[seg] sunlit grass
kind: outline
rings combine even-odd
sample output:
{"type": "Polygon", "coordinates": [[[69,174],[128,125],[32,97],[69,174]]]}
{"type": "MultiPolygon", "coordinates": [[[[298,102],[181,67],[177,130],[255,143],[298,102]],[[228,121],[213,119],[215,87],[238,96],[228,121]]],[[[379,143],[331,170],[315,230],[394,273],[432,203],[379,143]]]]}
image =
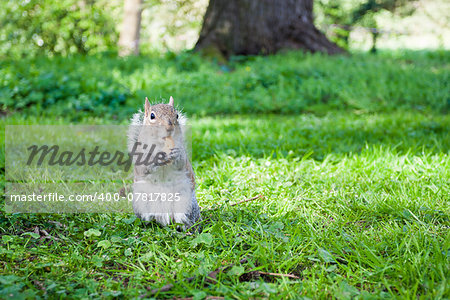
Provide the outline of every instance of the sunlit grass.
{"type": "MultiPolygon", "coordinates": [[[[327,298],[334,297],[345,299],[355,296],[362,298],[444,298],[449,296],[450,204],[449,116],[402,112],[370,114],[336,113],[332,114],[288,116],[242,116],[195,118],[191,120],[193,136],[193,162],[197,177],[197,193],[200,204],[205,210],[203,214],[203,234],[191,236],[153,224],[145,225],[131,215],[113,214],[76,214],[72,215],[8,214],[1,217],[2,245],[0,249],[3,295],[47,295],[54,298],[66,294],[74,297],[151,296],[148,291],[176,281],[175,288],[156,297],[193,296],[200,299],[208,295],[241,298],[254,297],[327,298]],[[215,283],[207,283],[206,276],[209,272],[231,263],[237,267],[219,274],[215,283]],[[299,279],[258,274],[256,271],[294,275],[299,279]],[[265,197],[235,206],[229,205],[256,195],[265,197]],[[244,258],[248,260],[240,269],[239,261],[244,258]],[[183,280],[192,276],[197,278],[189,283],[183,280]]],[[[54,118],[36,119],[14,115],[2,121],[8,123],[48,124],[70,122],[54,118]]],[[[112,122],[101,118],[87,118],[82,123],[101,124],[112,122]]]]}

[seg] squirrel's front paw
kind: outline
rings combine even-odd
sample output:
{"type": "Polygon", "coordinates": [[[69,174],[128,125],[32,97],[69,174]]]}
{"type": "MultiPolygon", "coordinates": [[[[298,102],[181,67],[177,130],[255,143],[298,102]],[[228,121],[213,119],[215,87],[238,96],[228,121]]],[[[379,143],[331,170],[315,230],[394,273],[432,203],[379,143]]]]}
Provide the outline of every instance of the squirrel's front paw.
{"type": "Polygon", "coordinates": [[[185,164],[185,154],[182,148],[172,148],[170,153],[169,156],[169,160],[174,164],[177,169],[181,169],[185,164]]]}
{"type": "Polygon", "coordinates": [[[173,161],[174,160],[176,160],[181,156],[182,152],[180,148],[172,148],[169,154],[169,159],[173,161]]]}
{"type": "Polygon", "coordinates": [[[154,173],[157,168],[155,165],[151,165],[147,166],[145,170],[145,174],[150,174],[154,173]]]}

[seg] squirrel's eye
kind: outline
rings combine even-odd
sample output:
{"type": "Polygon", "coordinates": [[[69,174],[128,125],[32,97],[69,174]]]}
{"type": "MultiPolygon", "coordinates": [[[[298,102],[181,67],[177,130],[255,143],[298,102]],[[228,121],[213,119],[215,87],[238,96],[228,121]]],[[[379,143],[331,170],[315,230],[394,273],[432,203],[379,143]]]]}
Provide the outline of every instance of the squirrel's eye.
{"type": "Polygon", "coordinates": [[[176,118],[177,120],[179,116],[179,115],[177,113],[176,118]]]}
{"type": "Polygon", "coordinates": [[[150,116],[150,120],[151,118],[152,120],[156,118],[155,114],[152,112],[150,116]]]}

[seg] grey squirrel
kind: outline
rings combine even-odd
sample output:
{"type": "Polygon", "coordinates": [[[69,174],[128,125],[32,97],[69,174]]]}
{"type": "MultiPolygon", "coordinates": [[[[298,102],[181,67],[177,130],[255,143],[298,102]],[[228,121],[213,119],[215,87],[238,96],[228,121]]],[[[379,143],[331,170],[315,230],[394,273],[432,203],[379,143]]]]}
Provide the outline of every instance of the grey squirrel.
{"type": "Polygon", "coordinates": [[[140,111],[133,115],[128,133],[128,152],[133,153],[140,153],[142,156],[133,157],[134,169],[133,198],[133,210],[137,217],[145,221],[154,220],[164,226],[173,223],[181,223],[184,230],[191,228],[201,219],[200,211],[195,194],[195,177],[192,166],[187,155],[183,128],[186,123],[186,117],[174,107],[174,98],[170,97],[169,103],[150,104],[149,100],[145,97],[144,112],[140,111]],[[155,158],[150,156],[156,153],[155,158]]]}

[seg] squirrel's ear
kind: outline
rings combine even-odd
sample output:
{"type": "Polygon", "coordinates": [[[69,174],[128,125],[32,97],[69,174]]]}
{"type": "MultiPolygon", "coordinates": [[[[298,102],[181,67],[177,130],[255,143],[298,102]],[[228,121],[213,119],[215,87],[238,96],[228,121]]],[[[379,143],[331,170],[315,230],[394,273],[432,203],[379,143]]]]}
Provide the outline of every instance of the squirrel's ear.
{"type": "Polygon", "coordinates": [[[174,100],[172,96],[170,96],[169,103],[169,105],[173,107],[174,105],[174,100]]]}
{"type": "Polygon", "coordinates": [[[148,117],[150,113],[150,103],[147,97],[145,99],[145,106],[144,104],[145,112],[145,117],[148,117]]]}

